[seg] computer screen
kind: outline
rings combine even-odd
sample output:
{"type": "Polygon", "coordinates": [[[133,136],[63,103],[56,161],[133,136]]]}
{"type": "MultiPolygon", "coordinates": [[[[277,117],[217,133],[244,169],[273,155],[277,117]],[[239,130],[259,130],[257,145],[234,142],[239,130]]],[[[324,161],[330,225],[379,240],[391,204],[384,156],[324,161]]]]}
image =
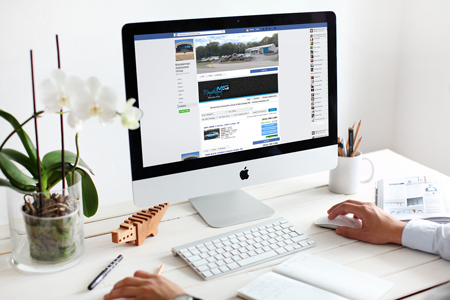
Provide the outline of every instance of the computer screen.
{"type": "Polygon", "coordinates": [[[216,18],[126,24],[123,29],[123,41],[125,76],[127,98],[134,97],[144,113],[139,130],[130,132],[130,146],[134,199],[137,206],[150,205],[158,198],[167,202],[228,191],[251,185],[333,168],[336,162],[337,119],[336,46],[335,14],[330,12],[216,18]]]}

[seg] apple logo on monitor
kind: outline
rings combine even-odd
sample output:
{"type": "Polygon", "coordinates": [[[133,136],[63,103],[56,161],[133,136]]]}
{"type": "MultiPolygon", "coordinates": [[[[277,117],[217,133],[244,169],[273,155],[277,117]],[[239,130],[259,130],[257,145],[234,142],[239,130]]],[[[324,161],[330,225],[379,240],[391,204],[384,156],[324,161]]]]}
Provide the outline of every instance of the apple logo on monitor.
{"type": "Polygon", "coordinates": [[[245,180],[249,178],[248,171],[249,171],[246,166],[240,173],[240,178],[243,180],[245,180]]]}

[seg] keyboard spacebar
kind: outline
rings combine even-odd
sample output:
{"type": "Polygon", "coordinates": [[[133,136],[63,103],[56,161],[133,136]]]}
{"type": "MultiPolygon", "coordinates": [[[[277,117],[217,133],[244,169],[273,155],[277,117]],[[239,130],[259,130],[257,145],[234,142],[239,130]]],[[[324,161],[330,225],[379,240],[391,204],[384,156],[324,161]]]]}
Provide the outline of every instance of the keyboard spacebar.
{"type": "Polygon", "coordinates": [[[274,250],[272,250],[261,254],[244,259],[237,261],[238,264],[242,267],[255,262],[261,261],[268,258],[276,256],[278,256],[278,252],[277,254],[274,250]]]}

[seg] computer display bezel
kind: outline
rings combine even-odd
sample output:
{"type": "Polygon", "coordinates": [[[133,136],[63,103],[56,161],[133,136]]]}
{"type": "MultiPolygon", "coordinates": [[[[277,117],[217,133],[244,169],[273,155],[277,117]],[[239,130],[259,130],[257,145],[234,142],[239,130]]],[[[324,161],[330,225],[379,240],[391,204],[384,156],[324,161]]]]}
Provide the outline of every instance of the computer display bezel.
{"type": "Polygon", "coordinates": [[[249,16],[227,17],[138,23],[127,24],[122,27],[122,34],[126,95],[126,99],[135,98],[139,108],[139,100],[136,68],[135,49],[135,35],[164,33],[171,32],[186,32],[208,30],[217,30],[252,27],[289,25],[294,24],[327,23],[328,51],[328,120],[329,132],[328,136],[248,150],[184,161],[180,161],[159,165],[144,167],[141,142],[142,138],[140,129],[129,131],[129,141],[133,181],[168,175],[252,160],[333,145],[337,145],[337,73],[336,50],[336,18],[334,12],[315,12],[311,13],[297,13],[249,16]]]}

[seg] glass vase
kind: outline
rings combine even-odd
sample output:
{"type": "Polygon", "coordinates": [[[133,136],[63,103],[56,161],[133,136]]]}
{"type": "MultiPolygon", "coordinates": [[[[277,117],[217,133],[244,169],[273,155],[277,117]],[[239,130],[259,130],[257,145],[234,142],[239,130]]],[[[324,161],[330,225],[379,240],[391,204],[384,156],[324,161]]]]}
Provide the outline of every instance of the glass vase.
{"type": "Polygon", "coordinates": [[[81,262],[84,256],[84,233],[83,206],[81,188],[81,176],[75,175],[75,184],[62,190],[52,190],[48,193],[36,193],[25,195],[8,188],[6,192],[10,233],[11,251],[11,263],[14,268],[24,273],[48,273],[60,271],[70,268],[81,262]],[[39,211],[48,212],[41,217],[28,203],[45,200],[53,203],[49,207],[39,211]],[[57,212],[57,216],[47,216],[57,212]]]}

